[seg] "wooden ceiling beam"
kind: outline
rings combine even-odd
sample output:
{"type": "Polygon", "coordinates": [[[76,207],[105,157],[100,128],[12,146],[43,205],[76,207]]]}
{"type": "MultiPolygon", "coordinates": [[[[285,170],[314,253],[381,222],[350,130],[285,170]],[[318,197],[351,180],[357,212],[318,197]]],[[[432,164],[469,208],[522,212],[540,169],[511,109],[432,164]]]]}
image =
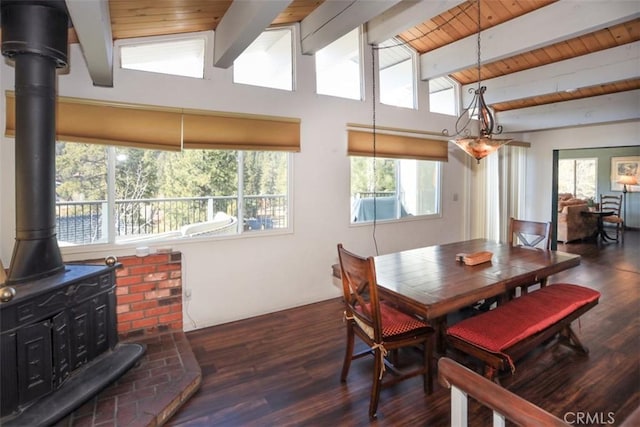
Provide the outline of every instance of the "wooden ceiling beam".
{"type": "Polygon", "coordinates": [[[615,122],[632,121],[640,120],[640,90],[628,91],[532,107],[512,110],[497,113],[496,118],[498,123],[504,127],[505,133],[526,132],[615,122]]]}
{"type": "MultiPolygon", "coordinates": [[[[640,16],[636,2],[617,0],[608,2],[588,2],[560,1],[536,10],[532,12],[483,31],[481,35],[481,59],[483,63],[490,63],[563,40],[576,37],[627,21],[640,16]]],[[[475,34],[427,53],[420,55],[421,79],[426,80],[450,74],[454,72],[473,67],[477,64],[477,35],[475,34]]]]}
{"type": "Polygon", "coordinates": [[[214,35],[214,66],[221,68],[229,68],[237,57],[271,24],[282,11],[286,9],[292,0],[244,0],[233,2],[218,25],[214,35]]]}
{"type": "MultiPolygon", "coordinates": [[[[605,50],[518,72],[495,78],[482,81],[483,86],[488,87],[484,97],[488,105],[560,92],[569,92],[582,88],[632,79],[640,77],[638,65],[640,61],[640,41],[605,50]]],[[[468,90],[476,88],[477,84],[462,85],[463,105],[468,105],[472,96],[468,90]]]]}
{"type": "Polygon", "coordinates": [[[108,0],[66,0],[66,5],[85,59],[94,86],[113,87],[113,43],[108,0]]]}

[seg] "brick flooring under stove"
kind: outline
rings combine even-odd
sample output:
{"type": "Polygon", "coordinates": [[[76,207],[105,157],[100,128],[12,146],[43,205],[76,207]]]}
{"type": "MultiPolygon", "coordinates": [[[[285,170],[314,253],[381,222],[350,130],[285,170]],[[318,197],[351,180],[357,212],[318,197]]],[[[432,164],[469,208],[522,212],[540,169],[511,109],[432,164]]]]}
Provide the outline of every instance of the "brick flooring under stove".
{"type": "Polygon", "coordinates": [[[57,424],[56,427],[105,427],[109,426],[120,427],[162,426],[176,411],[199,388],[201,380],[201,370],[194,356],[185,334],[181,333],[168,333],[132,341],[147,344],[146,352],[138,363],[118,380],[57,424]]]}

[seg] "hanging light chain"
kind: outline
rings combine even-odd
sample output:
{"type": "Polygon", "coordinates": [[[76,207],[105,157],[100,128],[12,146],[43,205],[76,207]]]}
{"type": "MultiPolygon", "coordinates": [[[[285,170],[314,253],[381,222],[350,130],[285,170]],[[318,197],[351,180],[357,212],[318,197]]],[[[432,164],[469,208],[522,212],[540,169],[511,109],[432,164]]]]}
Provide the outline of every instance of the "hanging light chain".
{"type": "Polygon", "coordinates": [[[477,64],[478,84],[478,89],[480,89],[481,83],[481,15],[480,4],[481,0],[477,0],[478,8],[477,6],[478,18],[478,24],[477,47],[477,64]]]}

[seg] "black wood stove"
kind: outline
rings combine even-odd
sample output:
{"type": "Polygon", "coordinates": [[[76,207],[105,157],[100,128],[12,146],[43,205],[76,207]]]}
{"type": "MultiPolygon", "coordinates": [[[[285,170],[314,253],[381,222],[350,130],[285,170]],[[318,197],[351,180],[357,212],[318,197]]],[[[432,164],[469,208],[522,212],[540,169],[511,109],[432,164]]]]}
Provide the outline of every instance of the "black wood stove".
{"type": "Polygon", "coordinates": [[[67,66],[67,34],[70,20],[63,0],[1,0],[0,5],[2,32],[2,54],[15,64],[16,240],[7,280],[0,291],[0,425],[36,426],[53,424],[96,394],[128,370],[144,353],[144,346],[132,343],[118,343],[116,320],[115,271],[118,266],[114,258],[108,259],[105,265],[65,265],[58,247],[55,230],[55,127],[56,69],[67,66]]]}

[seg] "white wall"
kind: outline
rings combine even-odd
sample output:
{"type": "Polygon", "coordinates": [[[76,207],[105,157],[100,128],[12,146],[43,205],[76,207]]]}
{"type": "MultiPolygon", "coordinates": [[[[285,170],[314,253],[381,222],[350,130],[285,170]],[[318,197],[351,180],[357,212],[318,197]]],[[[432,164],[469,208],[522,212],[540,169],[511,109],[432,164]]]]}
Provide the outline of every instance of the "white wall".
{"type": "MultiPolygon", "coordinates": [[[[301,151],[293,156],[293,233],[171,243],[173,248],[183,253],[183,286],[191,290],[192,298],[184,304],[186,330],[227,322],[334,297],[340,294],[332,282],[330,265],[337,262],[336,245],[340,241],[349,248],[364,255],[374,255],[373,227],[369,225],[350,226],[349,221],[349,162],[346,153],[346,122],[370,124],[372,117],[371,73],[366,74],[366,101],[361,102],[316,95],[314,91],[314,57],[297,55],[297,91],[289,92],[232,84],[232,71],[207,67],[204,80],[124,70],[115,69],[113,88],[93,87],[78,45],[72,45],[70,53],[70,74],[59,76],[59,95],[64,96],[213,110],[299,117],[301,121],[301,151]]],[[[443,168],[443,218],[378,224],[375,235],[380,253],[460,240],[470,235],[468,212],[471,175],[469,171],[470,159],[457,148],[450,146],[449,162],[443,168]]],[[[550,216],[551,172],[552,149],[561,148],[594,147],[635,144],[639,139],[639,123],[618,124],[532,133],[519,138],[531,142],[528,170],[526,216],[533,219],[548,220],[550,216]]],[[[15,236],[14,139],[3,137],[0,148],[0,259],[8,267],[15,236]]],[[[437,132],[445,128],[453,129],[454,118],[427,113],[427,85],[422,81],[419,86],[419,111],[376,105],[376,121],[378,125],[437,132]]],[[[65,262],[111,255],[121,256],[134,254],[134,248],[119,246],[62,250],[65,262]]],[[[0,75],[2,90],[14,90],[14,68],[2,63],[0,75]]],[[[370,51],[366,49],[364,64],[371,64],[370,51]]],[[[0,124],[4,130],[4,101],[0,124]]]]}
{"type": "Polygon", "coordinates": [[[524,217],[531,220],[544,221],[551,221],[552,183],[552,158],[553,150],[583,148],[596,148],[626,146],[637,146],[640,142],[640,121],[628,122],[570,128],[529,133],[524,135],[524,140],[531,143],[528,157],[525,211],[524,217]]]}
{"type": "MultiPolygon", "coordinates": [[[[371,124],[372,115],[371,94],[367,92],[365,102],[315,95],[314,90],[314,64],[312,56],[297,56],[297,91],[289,92],[232,84],[232,71],[207,67],[204,80],[117,69],[116,65],[113,88],[93,87],[78,45],[72,45],[70,52],[70,74],[58,76],[58,93],[62,96],[213,110],[299,117],[301,121],[301,151],[293,156],[293,233],[174,243],[171,247],[183,253],[183,286],[191,290],[192,298],[184,305],[186,330],[232,321],[338,296],[338,290],[332,283],[330,266],[337,262],[336,245],[340,241],[349,248],[364,255],[375,254],[371,226],[350,226],[349,221],[349,162],[346,153],[346,122],[371,124]]],[[[450,158],[443,171],[443,218],[377,225],[376,238],[380,253],[464,239],[468,228],[465,222],[467,195],[465,188],[467,157],[452,146],[450,158]]],[[[0,258],[8,267],[15,237],[14,139],[3,138],[0,148],[0,239],[0,258]]],[[[377,105],[377,125],[438,132],[444,128],[452,129],[455,118],[430,114],[424,110],[428,104],[426,84],[420,83],[420,109],[416,111],[377,105]]],[[[65,262],[100,257],[112,254],[119,256],[134,254],[134,248],[118,246],[104,248],[62,249],[65,262]]],[[[2,90],[13,90],[13,68],[2,64],[2,90]]],[[[364,64],[370,64],[370,52],[365,52],[364,64]]],[[[370,74],[366,78],[366,88],[372,88],[370,74]]]]}

